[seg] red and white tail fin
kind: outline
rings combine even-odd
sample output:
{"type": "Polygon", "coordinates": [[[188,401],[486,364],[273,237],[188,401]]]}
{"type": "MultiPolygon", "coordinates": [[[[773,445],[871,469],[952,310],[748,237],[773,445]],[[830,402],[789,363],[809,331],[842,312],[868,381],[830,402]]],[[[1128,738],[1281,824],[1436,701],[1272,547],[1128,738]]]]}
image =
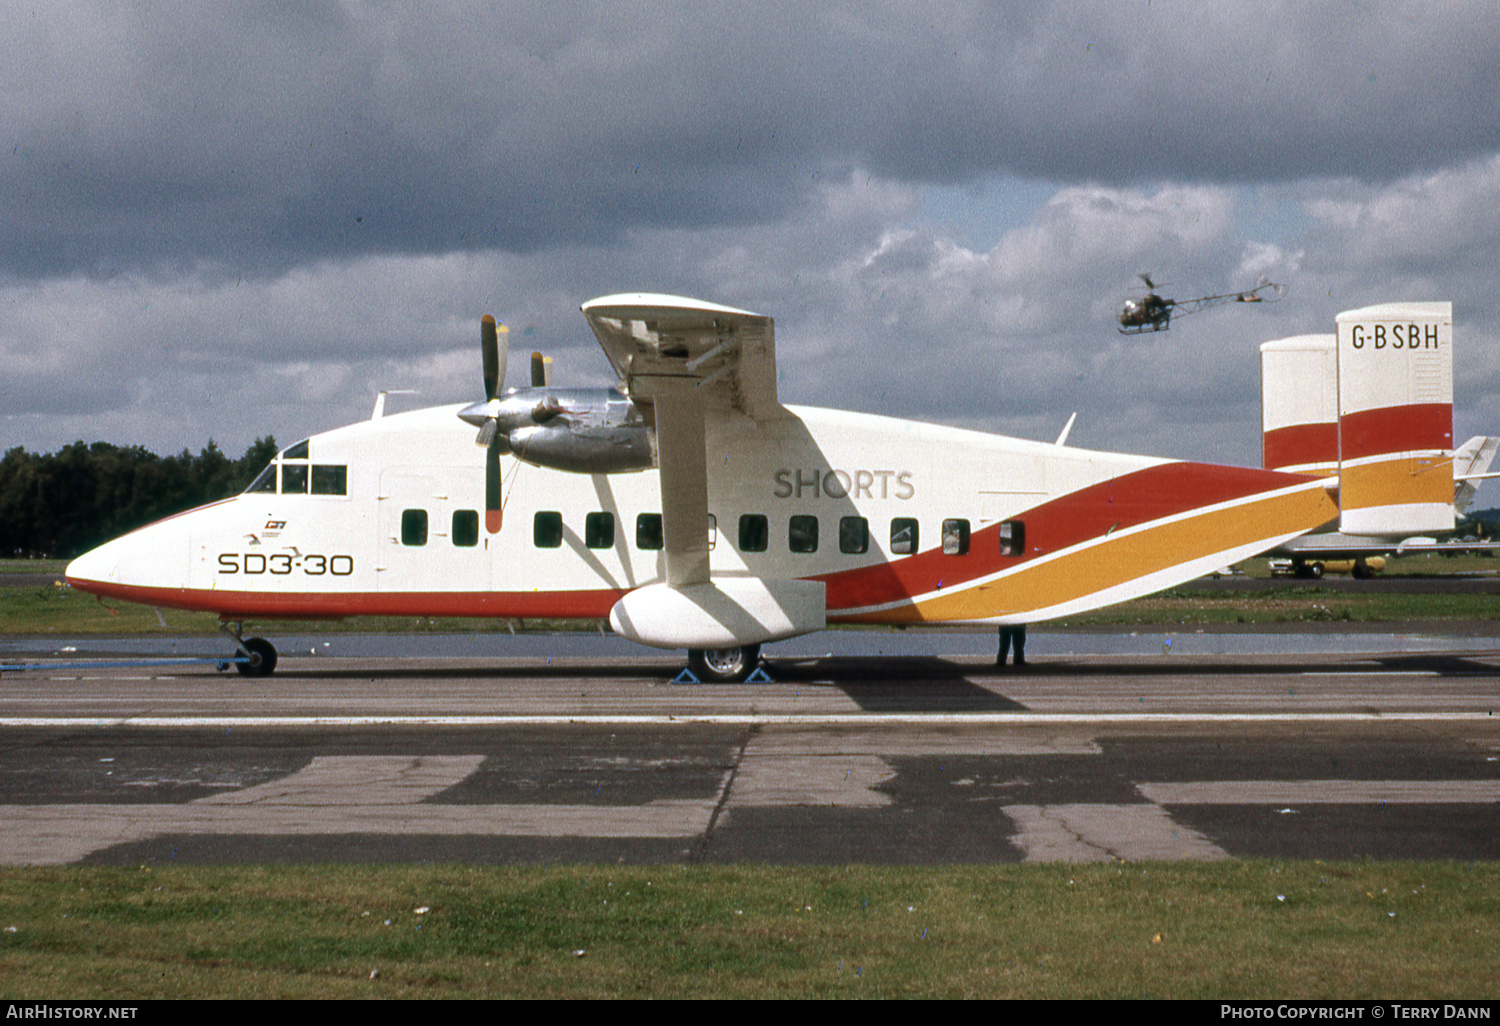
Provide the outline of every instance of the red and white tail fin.
{"type": "Polygon", "coordinates": [[[1454,526],[1454,482],[1452,464],[1452,303],[1437,303],[1392,303],[1344,312],[1337,316],[1340,531],[1350,534],[1390,534],[1451,530],[1454,526]]]}
{"type": "Polygon", "coordinates": [[[1265,343],[1261,347],[1262,379],[1263,469],[1330,476],[1337,473],[1339,461],[1337,335],[1302,335],[1265,343]]]}

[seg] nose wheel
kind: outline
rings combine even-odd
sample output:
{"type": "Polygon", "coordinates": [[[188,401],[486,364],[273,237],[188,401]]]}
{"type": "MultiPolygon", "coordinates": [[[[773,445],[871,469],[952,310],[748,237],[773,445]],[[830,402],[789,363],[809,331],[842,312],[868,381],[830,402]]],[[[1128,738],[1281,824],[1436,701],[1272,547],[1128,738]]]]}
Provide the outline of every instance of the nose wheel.
{"type": "Polygon", "coordinates": [[[276,648],[266,639],[258,637],[243,639],[241,635],[241,623],[235,623],[232,628],[228,625],[221,623],[219,628],[231,636],[241,659],[234,663],[237,672],[246,677],[268,677],[273,673],[277,664],[278,654],[276,648]]]}

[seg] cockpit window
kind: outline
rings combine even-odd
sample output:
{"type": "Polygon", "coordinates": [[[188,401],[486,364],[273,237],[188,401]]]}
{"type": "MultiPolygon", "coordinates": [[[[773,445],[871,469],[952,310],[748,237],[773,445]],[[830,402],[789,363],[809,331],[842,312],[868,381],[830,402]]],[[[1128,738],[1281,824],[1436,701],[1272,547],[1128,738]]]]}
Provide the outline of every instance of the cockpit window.
{"type": "MultiPolygon", "coordinates": [[[[245,491],[249,493],[292,494],[307,495],[346,496],[348,492],[348,468],[343,465],[311,465],[305,462],[287,462],[284,454],[274,460],[245,491]],[[278,471],[280,479],[278,490],[278,471]]],[[[301,442],[301,447],[305,456],[306,444],[301,442]]]]}
{"type": "Polygon", "coordinates": [[[282,460],[309,459],[309,447],[308,440],[304,439],[285,450],[281,455],[282,460]]]}
{"type": "Polygon", "coordinates": [[[347,468],[342,465],[313,465],[311,469],[311,493],[317,495],[347,495],[347,468]]]}
{"type": "Polygon", "coordinates": [[[277,489],[276,464],[272,463],[265,468],[246,490],[247,493],[275,493],[277,489]]]}

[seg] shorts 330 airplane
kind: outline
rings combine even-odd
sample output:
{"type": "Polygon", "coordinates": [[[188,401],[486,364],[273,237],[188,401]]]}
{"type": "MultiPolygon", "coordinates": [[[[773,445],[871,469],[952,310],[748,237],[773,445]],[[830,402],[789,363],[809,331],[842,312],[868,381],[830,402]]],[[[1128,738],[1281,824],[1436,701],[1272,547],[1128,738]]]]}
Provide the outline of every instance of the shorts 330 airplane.
{"type": "MultiPolygon", "coordinates": [[[[1092,451],[862,413],[783,405],[778,394],[772,318],[680,296],[629,294],[595,299],[581,308],[621,383],[614,389],[560,389],[541,382],[503,392],[506,352],[489,317],[482,328],[486,401],[384,416],[310,437],[283,450],[243,494],[141,528],[79,557],[67,569],[69,584],[102,597],[219,614],[255,676],[273,672],[277,652],[265,639],[241,637],[243,620],[394,615],[607,620],[617,634],[645,645],[684,650],[701,678],[742,679],[758,665],[760,645],[841,624],[1016,625],[1071,615],[1160,591],[1352,515],[1426,531],[1452,516],[1451,464],[1424,451],[1413,456],[1401,431],[1388,431],[1358,454],[1365,461],[1384,445],[1393,464],[1376,472],[1346,461],[1361,488],[1340,490],[1338,478],[1092,451]]],[[[1367,333],[1399,326],[1402,345],[1341,348],[1340,380],[1403,381],[1368,391],[1358,414],[1365,422],[1397,424],[1414,401],[1412,385],[1431,385],[1431,357],[1440,353],[1436,401],[1451,410],[1451,312],[1432,304],[1356,311],[1367,333]]]]}

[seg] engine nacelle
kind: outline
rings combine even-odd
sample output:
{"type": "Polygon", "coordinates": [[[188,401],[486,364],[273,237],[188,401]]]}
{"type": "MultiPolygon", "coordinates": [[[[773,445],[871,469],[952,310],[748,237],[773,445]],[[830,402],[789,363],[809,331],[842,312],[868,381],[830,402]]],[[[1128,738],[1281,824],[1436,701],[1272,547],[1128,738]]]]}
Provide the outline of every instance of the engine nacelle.
{"type": "Polygon", "coordinates": [[[558,389],[535,387],[515,390],[486,403],[476,403],[459,412],[459,418],[482,428],[481,444],[486,444],[491,432],[498,434],[503,451],[536,466],[578,473],[615,473],[648,470],[657,462],[651,431],[640,411],[629,398],[616,389],[558,389]]]}
{"type": "Polygon", "coordinates": [[[645,424],[598,427],[579,424],[559,418],[547,424],[513,430],[509,436],[511,452],[518,459],[537,466],[578,473],[614,473],[646,470],[654,465],[652,446],[645,424]]]}

